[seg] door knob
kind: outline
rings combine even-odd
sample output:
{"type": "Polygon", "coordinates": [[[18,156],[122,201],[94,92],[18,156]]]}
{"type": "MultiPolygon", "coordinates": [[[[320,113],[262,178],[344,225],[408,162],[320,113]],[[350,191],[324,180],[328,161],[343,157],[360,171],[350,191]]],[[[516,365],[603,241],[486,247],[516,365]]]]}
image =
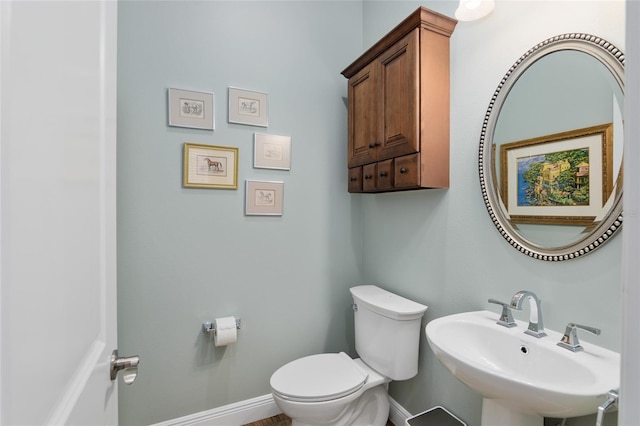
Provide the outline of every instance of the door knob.
{"type": "Polygon", "coordinates": [[[115,380],[119,371],[123,370],[123,380],[125,384],[129,385],[133,383],[137,376],[139,361],[139,356],[123,357],[119,358],[117,349],[112,352],[110,364],[110,379],[115,380]]]}

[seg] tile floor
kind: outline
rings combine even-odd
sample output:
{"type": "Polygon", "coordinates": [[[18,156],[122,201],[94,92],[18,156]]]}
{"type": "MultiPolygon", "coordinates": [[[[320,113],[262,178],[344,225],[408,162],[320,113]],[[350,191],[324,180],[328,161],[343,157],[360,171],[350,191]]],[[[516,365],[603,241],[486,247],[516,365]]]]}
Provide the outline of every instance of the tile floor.
{"type": "MultiPolygon", "coordinates": [[[[291,426],[291,420],[285,415],[280,413],[280,415],[243,425],[244,426],[291,426]]],[[[387,426],[395,426],[391,421],[387,421],[387,426]]]]}
{"type": "Polygon", "coordinates": [[[291,420],[285,415],[280,413],[280,415],[250,423],[242,426],[291,426],[291,420]]]}

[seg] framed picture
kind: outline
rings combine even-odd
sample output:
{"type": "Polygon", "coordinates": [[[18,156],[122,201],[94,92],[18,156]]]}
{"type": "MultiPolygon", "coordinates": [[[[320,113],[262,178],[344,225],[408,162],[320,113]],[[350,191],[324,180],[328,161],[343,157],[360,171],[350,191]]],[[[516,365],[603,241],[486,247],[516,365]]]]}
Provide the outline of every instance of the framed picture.
{"type": "Polygon", "coordinates": [[[214,97],[213,93],[199,92],[169,88],[168,93],[169,126],[193,128],[199,129],[214,130],[215,125],[214,112],[214,97]]]}
{"type": "Polygon", "coordinates": [[[283,170],[290,170],[291,164],[291,137],[254,133],[254,168],[276,169],[283,170]]]}
{"type": "Polygon", "coordinates": [[[206,188],[237,189],[238,161],[238,148],[206,145],[190,143],[184,143],[183,187],[206,188]]]}
{"type": "Polygon", "coordinates": [[[246,180],[246,194],[245,215],[251,215],[283,216],[283,182],[264,181],[246,180]]]}
{"type": "Polygon", "coordinates": [[[501,196],[512,221],[523,223],[559,224],[574,225],[588,225],[598,216],[613,190],[613,125],[610,123],[601,125],[564,132],[500,145],[501,169],[501,196]]]}
{"type": "Polygon", "coordinates": [[[268,114],[267,95],[266,93],[251,91],[229,87],[229,122],[233,123],[257,126],[268,127],[268,114]]]}

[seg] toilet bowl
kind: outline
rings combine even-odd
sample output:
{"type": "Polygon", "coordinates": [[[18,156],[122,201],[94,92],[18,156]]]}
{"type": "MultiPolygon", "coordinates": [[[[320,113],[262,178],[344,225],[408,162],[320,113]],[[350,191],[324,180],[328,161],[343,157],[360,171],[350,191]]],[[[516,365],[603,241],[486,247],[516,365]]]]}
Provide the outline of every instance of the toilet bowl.
{"type": "Polygon", "coordinates": [[[354,302],[356,349],[360,358],[354,359],[342,352],[312,355],[292,361],[279,368],[272,376],[270,382],[274,400],[283,413],[292,418],[292,426],[315,426],[320,425],[343,426],[385,426],[389,416],[388,383],[392,380],[405,380],[417,375],[418,351],[421,319],[427,307],[384,290],[376,286],[369,285],[350,288],[354,302]]]}
{"type": "Polygon", "coordinates": [[[282,411],[292,419],[292,426],[323,425],[341,426],[352,425],[369,426],[386,424],[388,418],[389,406],[386,384],[390,381],[376,372],[359,359],[353,359],[344,353],[329,353],[310,356],[293,361],[277,370],[272,376],[271,385],[273,398],[282,411]]]}

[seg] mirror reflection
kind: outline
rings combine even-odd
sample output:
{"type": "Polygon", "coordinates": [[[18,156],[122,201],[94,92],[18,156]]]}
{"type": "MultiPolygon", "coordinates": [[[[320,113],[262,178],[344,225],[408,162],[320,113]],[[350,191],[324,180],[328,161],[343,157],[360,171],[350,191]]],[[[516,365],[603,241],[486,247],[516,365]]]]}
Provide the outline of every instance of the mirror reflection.
{"type": "Polygon", "coordinates": [[[623,138],[622,113],[624,99],[623,78],[624,57],[618,49],[596,37],[573,33],[549,39],[530,50],[511,68],[494,96],[496,105],[491,104],[486,117],[487,127],[481,138],[480,171],[485,202],[494,223],[510,244],[525,254],[545,260],[566,260],[592,251],[611,237],[621,224],[621,214],[623,138]]]}

